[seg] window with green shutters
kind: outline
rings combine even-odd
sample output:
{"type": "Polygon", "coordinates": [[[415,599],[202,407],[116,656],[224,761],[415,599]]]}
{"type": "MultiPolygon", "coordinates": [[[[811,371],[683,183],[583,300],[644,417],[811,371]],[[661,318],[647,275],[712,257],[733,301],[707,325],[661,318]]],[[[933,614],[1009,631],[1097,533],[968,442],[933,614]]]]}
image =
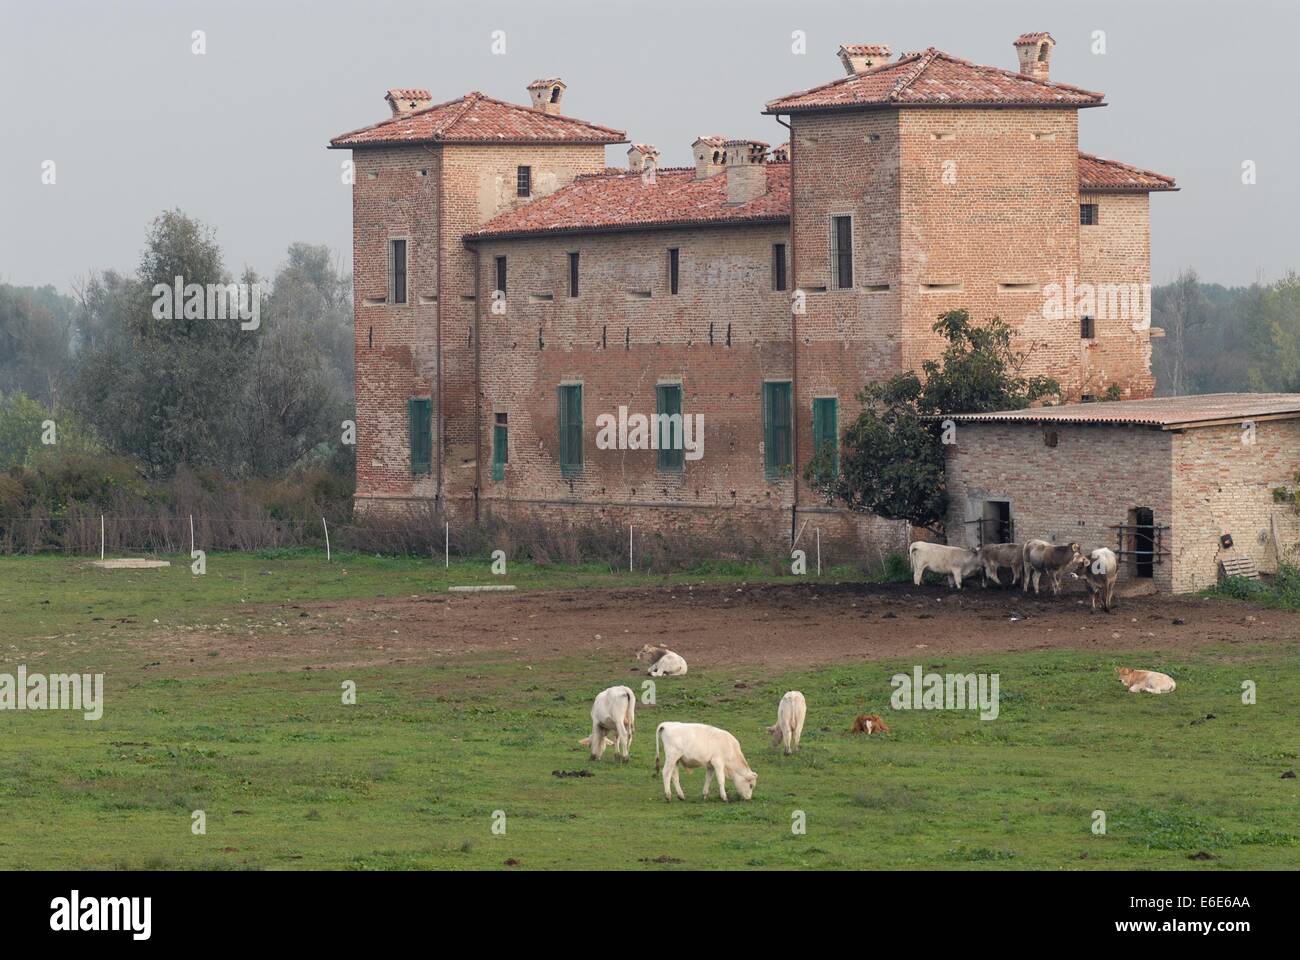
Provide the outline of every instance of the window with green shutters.
{"type": "Polygon", "coordinates": [[[571,476],[581,472],[583,464],[582,407],[582,386],[578,384],[562,385],[558,388],[560,464],[562,476],[571,476]]]}
{"type": "Polygon", "coordinates": [[[838,434],[838,398],[819,398],[813,399],[813,435],[814,457],[828,450],[831,458],[826,471],[830,478],[838,474],[839,457],[838,434]]]}
{"type": "Polygon", "coordinates": [[[660,421],[658,443],[658,469],[668,471],[682,471],[684,463],[682,408],[682,384],[659,384],[656,388],[656,413],[663,417],[675,417],[675,419],[660,421]]]}
{"type": "Polygon", "coordinates": [[[502,481],[504,477],[505,465],[508,461],[508,429],[507,414],[498,412],[495,416],[495,421],[493,433],[492,462],[492,469],[491,473],[493,481],[502,481]]]}
{"type": "Polygon", "coordinates": [[[432,470],[432,435],[431,400],[427,398],[413,398],[408,401],[408,409],[411,475],[431,474],[432,470]]]}
{"type": "Polygon", "coordinates": [[[765,473],[769,479],[777,478],[788,472],[792,465],[792,430],[791,385],[789,381],[763,383],[764,446],[765,450],[765,473]]]}

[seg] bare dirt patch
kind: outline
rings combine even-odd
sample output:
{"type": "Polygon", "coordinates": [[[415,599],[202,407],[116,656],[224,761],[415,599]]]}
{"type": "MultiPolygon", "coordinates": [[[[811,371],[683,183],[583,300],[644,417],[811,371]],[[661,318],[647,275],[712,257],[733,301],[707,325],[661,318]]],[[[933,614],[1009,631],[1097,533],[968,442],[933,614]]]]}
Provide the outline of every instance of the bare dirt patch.
{"type": "Polygon", "coordinates": [[[1271,644],[1294,640],[1300,631],[1300,615],[1234,602],[1187,597],[1145,596],[1123,599],[1114,614],[1090,613],[1085,594],[1072,592],[1059,597],[1026,595],[1017,589],[975,588],[959,592],[926,585],[803,584],[679,587],[653,589],[437,595],[308,603],[250,609],[256,624],[203,626],[139,640],[167,661],[188,660],[200,668],[253,660],[312,669],[435,662],[472,653],[534,660],[583,653],[627,653],[631,671],[633,652],[646,642],[663,643],[683,654],[693,667],[748,663],[783,667],[910,656],[923,649],[926,657],[1049,649],[1189,649],[1205,643],[1271,644]]]}

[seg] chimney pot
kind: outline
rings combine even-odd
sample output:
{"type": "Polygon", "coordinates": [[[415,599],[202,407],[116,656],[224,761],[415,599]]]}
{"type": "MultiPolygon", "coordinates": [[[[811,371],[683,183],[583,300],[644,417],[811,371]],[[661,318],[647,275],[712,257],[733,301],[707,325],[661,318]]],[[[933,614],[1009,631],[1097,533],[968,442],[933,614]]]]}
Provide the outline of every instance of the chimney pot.
{"type": "Polygon", "coordinates": [[[725,144],[727,201],[729,205],[743,204],[763,196],[767,191],[767,172],[765,162],[769,144],[754,140],[727,140],[725,144]]]}
{"type": "Polygon", "coordinates": [[[657,169],[659,164],[660,152],[653,144],[633,144],[627,151],[629,171],[634,172],[643,172],[648,169],[657,169]]]}
{"type": "Polygon", "coordinates": [[[567,86],[560,78],[537,79],[527,87],[531,100],[532,107],[552,115],[557,115],[561,113],[561,103],[567,86]]]}
{"type": "Polygon", "coordinates": [[[891,49],[888,45],[880,44],[842,44],[839,48],[838,55],[847,75],[852,76],[888,62],[891,54],[891,49]]]}
{"type": "Polygon", "coordinates": [[[1051,54],[1056,42],[1048,32],[1034,32],[1020,35],[1014,42],[1019,62],[1019,71],[1022,75],[1044,80],[1049,79],[1051,54]]]}
{"type": "Polygon", "coordinates": [[[409,88],[395,88],[387,91],[385,100],[389,103],[393,116],[408,114],[432,105],[432,96],[429,90],[409,88]]]}
{"type": "Polygon", "coordinates": [[[692,144],[692,149],[695,160],[696,169],[695,180],[706,179],[724,171],[726,162],[725,157],[726,138],[718,135],[704,135],[697,138],[692,144]]]}

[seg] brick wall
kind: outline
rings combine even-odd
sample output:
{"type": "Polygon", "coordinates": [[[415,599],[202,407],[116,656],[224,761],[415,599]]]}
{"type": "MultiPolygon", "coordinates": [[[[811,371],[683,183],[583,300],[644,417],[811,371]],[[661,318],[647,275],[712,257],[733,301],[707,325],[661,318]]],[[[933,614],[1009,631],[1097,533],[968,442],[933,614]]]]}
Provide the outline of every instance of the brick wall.
{"type": "MultiPolygon", "coordinates": [[[[947,473],[949,503],[948,544],[974,546],[977,531],[966,522],[980,517],[983,500],[1010,500],[1017,541],[1038,538],[1058,543],[1078,542],[1085,551],[1101,546],[1116,548],[1116,532],[1109,527],[1131,522],[1130,511],[1136,507],[1152,508],[1155,525],[1175,525],[1175,497],[1171,469],[1173,435],[1155,428],[1125,426],[961,423],[957,427],[957,444],[949,450],[947,473]],[[1044,439],[1054,431],[1057,445],[1050,448],[1044,439]]],[[[1175,586],[1174,565],[1167,558],[1152,567],[1157,590],[1168,591],[1175,586]]],[[[1132,562],[1121,563],[1121,580],[1134,576],[1132,562]]],[[[1178,542],[1181,531],[1175,526],[1165,545],[1178,542]]]]}
{"type": "Polygon", "coordinates": [[[1254,558],[1262,571],[1275,571],[1277,553],[1271,539],[1270,520],[1275,519],[1284,552],[1300,540],[1300,522],[1289,506],[1273,502],[1273,490],[1280,485],[1294,486],[1295,471],[1300,470],[1300,421],[1263,421],[1255,424],[1253,443],[1242,443],[1250,435],[1238,424],[1186,430],[1173,435],[1174,524],[1177,536],[1174,546],[1174,590],[1191,592],[1213,584],[1217,580],[1220,534],[1231,533],[1236,554],[1254,558]]]}
{"type": "MultiPolygon", "coordinates": [[[[1080,280],[1101,287],[1107,285],[1138,285],[1144,292],[1145,305],[1149,310],[1150,254],[1148,194],[1091,194],[1080,195],[1080,204],[1097,204],[1098,223],[1080,227],[1080,280]]],[[[1153,395],[1155,384],[1150,368],[1151,336],[1149,325],[1138,324],[1142,329],[1134,330],[1134,318],[1122,316],[1123,310],[1099,309],[1095,322],[1096,339],[1082,342],[1083,378],[1082,392],[1101,395],[1111,383],[1119,385],[1125,398],[1145,398],[1153,395]]]]}

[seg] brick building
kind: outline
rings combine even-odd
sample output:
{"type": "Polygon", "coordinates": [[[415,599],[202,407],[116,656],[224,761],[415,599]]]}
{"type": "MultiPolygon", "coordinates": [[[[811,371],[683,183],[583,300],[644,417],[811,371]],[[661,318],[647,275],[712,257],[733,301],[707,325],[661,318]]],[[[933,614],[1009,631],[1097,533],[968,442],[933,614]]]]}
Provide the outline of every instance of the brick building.
{"type": "Polygon", "coordinates": [[[954,416],[957,437],[947,459],[949,510],[946,526],[949,544],[970,546],[1007,539],[1043,538],[1059,543],[1078,542],[1087,548],[1106,546],[1121,552],[1121,578],[1150,577],[1159,591],[1190,592],[1215,583],[1221,560],[1244,558],[1266,573],[1300,541],[1300,521],[1289,506],[1274,502],[1273,490],[1293,486],[1300,467],[1300,394],[1223,394],[1067,405],[1006,412],[954,416]],[[1230,549],[1220,539],[1226,534],[1233,540],[1230,549]]]}
{"type": "Polygon", "coordinates": [[[1114,384],[1127,398],[1151,395],[1150,355],[1149,294],[1148,194],[1176,188],[1170,178],[1078,151],[1078,110],[1104,106],[1103,96],[1049,79],[1052,37],[1028,33],[1017,39],[1018,70],[981,66],[932,49],[895,58],[881,45],[841,46],[842,79],[767,103],[765,111],[790,132],[788,146],[702,135],[692,145],[693,167],[661,168],[653,145],[630,144],[627,169],[605,167],[605,148],[629,140],[617,130],[564,116],[562,80],[535,81],[526,107],[474,93],[437,105],[424,90],[389,90],[390,118],[330,142],[353,153],[359,508],[432,500],[455,515],[509,512],[708,528],[729,523],[786,533],[812,513],[825,536],[896,550],[907,538],[903,526],[828,509],[805,491],[798,471],[857,414],[855,396],[865,383],[915,366],[938,351],[935,316],[956,306],[1013,324],[1032,371],[1055,375],[1071,397],[1099,393],[1114,384]],[[638,448],[637,415],[703,416],[703,453],[638,448]],[[598,417],[632,419],[628,442],[601,443],[598,417]]]}

